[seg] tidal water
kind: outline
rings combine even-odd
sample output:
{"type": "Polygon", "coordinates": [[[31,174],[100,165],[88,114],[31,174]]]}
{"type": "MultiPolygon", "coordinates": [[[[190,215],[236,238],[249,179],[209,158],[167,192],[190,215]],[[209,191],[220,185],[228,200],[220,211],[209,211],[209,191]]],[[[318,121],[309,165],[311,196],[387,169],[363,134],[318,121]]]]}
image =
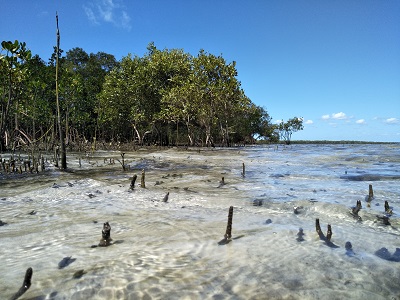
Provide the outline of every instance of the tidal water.
{"type": "Polygon", "coordinates": [[[125,154],[126,171],[122,169],[120,152],[99,151],[82,156],[78,153],[68,153],[68,172],[56,170],[48,155],[45,171],[38,174],[0,174],[0,299],[9,299],[21,287],[27,267],[33,269],[32,286],[20,299],[396,299],[400,299],[400,144],[379,145],[307,145],[251,147],[222,149],[168,149],[153,151],[143,149],[125,154]],[[92,247],[100,242],[104,222],[110,222],[113,245],[106,247],[92,247]],[[233,206],[232,239],[227,243],[219,243],[225,235],[229,206],[233,206]],[[325,234],[330,223],[333,237],[328,241],[320,238],[315,229],[317,217],[325,234]],[[362,205],[357,217],[350,214],[359,199],[362,205]],[[145,188],[140,186],[142,169],[145,171],[145,188]],[[370,183],[375,197],[367,202],[370,183]],[[134,189],[130,189],[131,179],[136,174],[137,178],[134,189]],[[385,200],[393,213],[385,215],[385,200]]]}

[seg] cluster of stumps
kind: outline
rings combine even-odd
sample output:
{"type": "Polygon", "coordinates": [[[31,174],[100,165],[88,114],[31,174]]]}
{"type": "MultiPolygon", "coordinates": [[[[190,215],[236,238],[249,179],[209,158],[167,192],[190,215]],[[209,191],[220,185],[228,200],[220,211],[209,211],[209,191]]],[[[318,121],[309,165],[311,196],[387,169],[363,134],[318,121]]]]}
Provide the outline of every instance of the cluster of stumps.
{"type": "MultiPolygon", "coordinates": [[[[332,235],[332,227],[329,223],[327,226],[327,231],[326,236],[322,231],[319,218],[317,218],[315,224],[316,231],[318,235],[321,240],[325,241],[326,245],[333,248],[340,248],[336,245],[331,241],[332,235]]],[[[396,250],[392,255],[387,248],[383,247],[374,253],[379,257],[386,260],[396,262],[400,262],[400,248],[396,248],[396,250]]],[[[227,229],[223,239],[217,244],[224,245],[228,243],[232,240],[232,226],[233,208],[232,205],[229,209],[227,229]]],[[[389,205],[388,201],[385,201],[384,208],[384,215],[376,215],[378,221],[382,222],[383,225],[391,225],[390,218],[393,213],[393,209],[389,205]]],[[[362,208],[361,200],[358,200],[355,207],[352,207],[350,213],[353,217],[358,219],[360,221],[362,220],[358,213],[359,213],[362,208]]],[[[365,199],[369,208],[374,197],[372,185],[370,183],[369,188],[369,193],[365,199]]],[[[350,256],[354,255],[351,242],[347,241],[345,244],[346,254],[350,256]]],[[[302,228],[300,228],[297,236],[297,241],[301,242],[304,241],[304,233],[302,228]]],[[[300,206],[301,207],[294,207],[294,213],[298,214],[300,209],[304,208],[300,206]]],[[[271,219],[267,220],[267,224],[271,223],[271,219]]],[[[242,237],[242,236],[234,238],[236,239],[242,237]]],[[[244,173],[244,166],[243,168],[243,175],[244,173]]],[[[254,204],[257,206],[260,204],[254,204]]]]}
{"type": "MultiPolygon", "coordinates": [[[[111,237],[111,228],[110,223],[106,222],[103,224],[102,235],[98,245],[92,245],[91,248],[102,247],[106,247],[123,241],[113,241],[111,237]]],[[[337,248],[340,247],[331,242],[332,234],[332,227],[329,223],[327,226],[327,231],[326,236],[323,232],[320,225],[320,220],[317,218],[315,223],[316,231],[320,239],[324,241],[329,247],[337,248]]],[[[223,239],[217,244],[224,245],[230,243],[233,239],[237,239],[243,237],[243,235],[232,238],[232,230],[233,206],[230,206],[229,209],[227,227],[223,239]]],[[[10,300],[16,300],[29,289],[33,272],[32,268],[28,268],[26,272],[22,286],[19,290],[10,300]]],[[[396,248],[396,251],[392,254],[384,247],[375,252],[378,257],[391,261],[400,262],[400,248],[396,248]]],[[[388,201],[385,201],[384,207],[385,211],[383,215],[376,215],[377,219],[385,225],[390,225],[390,218],[394,212],[390,207],[388,201]]],[[[361,217],[359,213],[362,208],[361,200],[358,200],[355,207],[352,207],[350,213],[353,217],[361,221],[361,217]]],[[[365,200],[369,208],[374,197],[372,185],[370,183],[369,188],[369,193],[365,200]]],[[[65,257],[59,264],[59,268],[62,268],[68,265],[75,260],[70,257],[65,257]]],[[[345,245],[346,250],[348,255],[354,255],[351,242],[347,241],[345,245]]],[[[134,190],[137,177],[135,174],[131,179],[130,190],[134,190]]],[[[297,235],[298,236],[297,241],[304,241],[303,237],[304,233],[301,227],[297,235]]],[[[141,180],[141,187],[145,189],[145,173],[142,169],[141,180]]],[[[85,274],[85,270],[80,270],[74,274],[74,278],[78,278],[85,274]]],[[[294,207],[294,213],[297,215],[302,207],[294,207]]],[[[169,192],[164,196],[163,203],[168,201],[169,192]]],[[[222,177],[219,187],[225,185],[224,177],[222,177]]],[[[242,175],[244,178],[245,172],[245,166],[243,162],[243,168],[242,175]]],[[[6,223],[0,224],[1,225],[5,225],[6,223]]]]}
{"type": "Polygon", "coordinates": [[[45,161],[42,155],[38,158],[35,158],[31,161],[30,159],[24,160],[20,157],[16,157],[12,156],[11,158],[7,160],[4,158],[2,159],[0,155],[0,171],[6,174],[17,173],[17,174],[30,173],[39,173],[39,170],[44,171],[45,169],[45,161]]]}
{"type": "MultiPolygon", "coordinates": [[[[384,207],[384,214],[382,215],[376,215],[377,219],[377,220],[381,221],[384,225],[391,225],[390,220],[391,215],[392,217],[393,211],[390,207],[388,201],[385,200],[384,207]]],[[[361,221],[362,220],[358,213],[359,213],[362,208],[362,205],[360,200],[358,200],[355,207],[352,208],[351,213],[352,216],[361,221]]],[[[372,200],[374,200],[374,195],[372,185],[371,183],[369,186],[369,194],[365,198],[368,207],[372,206],[371,205],[372,200]]]]}

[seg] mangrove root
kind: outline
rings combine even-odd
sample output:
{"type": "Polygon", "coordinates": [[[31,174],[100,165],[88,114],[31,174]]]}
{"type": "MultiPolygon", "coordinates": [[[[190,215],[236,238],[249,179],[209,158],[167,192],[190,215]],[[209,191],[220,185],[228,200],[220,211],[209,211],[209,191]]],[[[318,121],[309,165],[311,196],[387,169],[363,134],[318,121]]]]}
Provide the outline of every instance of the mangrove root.
{"type": "MultiPolygon", "coordinates": [[[[223,239],[219,242],[217,243],[220,245],[225,245],[229,243],[232,239],[232,233],[231,235],[232,230],[232,226],[233,210],[233,206],[230,206],[229,210],[227,227],[226,232],[223,239]]],[[[236,237],[235,239],[243,237],[244,236],[238,236],[240,237],[236,237]]]]}
{"type": "Polygon", "coordinates": [[[333,248],[337,248],[339,246],[337,246],[330,241],[332,236],[332,229],[330,224],[328,224],[328,228],[326,236],[324,234],[321,229],[318,217],[316,220],[316,230],[321,240],[325,241],[328,246],[333,248]]]}
{"type": "Polygon", "coordinates": [[[120,156],[121,154],[121,159],[122,161],[121,164],[124,172],[126,170],[124,157],[125,155],[125,153],[121,153],[120,156]]]}
{"type": "Polygon", "coordinates": [[[374,196],[372,184],[369,184],[369,193],[367,197],[367,202],[371,202],[374,198],[374,196]]]}
{"type": "Polygon", "coordinates": [[[358,214],[362,207],[361,202],[360,200],[357,200],[357,202],[356,206],[352,208],[351,214],[355,217],[360,219],[359,215],[358,214]]]}
{"type": "Polygon", "coordinates": [[[303,209],[303,206],[294,206],[293,209],[294,214],[298,214],[301,212],[299,210],[303,209]]]}
{"type": "Polygon", "coordinates": [[[383,247],[375,252],[375,256],[376,255],[381,258],[386,260],[396,262],[400,262],[400,248],[396,248],[395,252],[392,254],[389,252],[387,248],[383,247]]]}
{"type": "Polygon", "coordinates": [[[305,241],[304,240],[303,236],[305,235],[303,231],[303,228],[299,228],[299,232],[297,234],[297,239],[295,239],[299,242],[305,241]]]}
{"type": "Polygon", "coordinates": [[[227,227],[226,232],[224,236],[224,237],[226,240],[231,239],[232,226],[233,212],[233,206],[230,206],[229,210],[228,219],[227,227]]]}
{"type": "Polygon", "coordinates": [[[222,177],[221,182],[220,180],[218,188],[223,187],[221,186],[225,185],[224,177],[222,177]]]}
{"type": "Polygon", "coordinates": [[[103,247],[105,247],[111,245],[111,241],[112,241],[110,234],[111,230],[111,227],[108,222],[105,222],[103,225],[102,234],[102,238],[101,238],[99,243],[98,246],[103,247]]]}
{"type": "Polygon", "coordinates": [[[385,211],[385,213],[389,215],[392,215],[393,212],[392,209],[390,209],[388,201],[385,201],[385,207],[384,205],[385,211]]]}
{"type": "Polygon", "coordinates": [[[317,232],[319,236],[323,235],[320,225],[318,217],[316,220],[316,232],[317,232]]]}
{"type": "Polygon", "coordinates": [[[76,279],[78,279],[82,277],[82,276],[88,272],[84,271],[84,269],[82,269],[77,271],[73,274],[73,278],[76,279]]]}
{"type": "Polygon", "coordinates": [[[331,226],[332,225],[328,224],[327,236],[326,237],[328,241],[330,241],[332,236],[332,231],[331,226]]]}
{"type": "Polygon", "coordinates": [[[348,241],[345,243],[346,255],[349,256],[354,256],[355,254],[353,250],[352,245],[350,241],[348,241]]]}
{"type": "Polygon", "coordinates": [[[21,296],[29,289],[31,285],[31,281],[33,273],[33,272],[32,268],[28,268],[26,271],[23,283],[21,287],[16,294],[15,294],[9,299],[11,300],[15,300],[19,298],[21,296]]]}
{"type": "Polygon", "coordinates": [[[141,187],[144,188],[145,188],[145,171],[143,168],[141,175],[141,187]]]}
{"type": "Polygon", "coordinates": [[[137,180],[137,175],[135,174],[132,178],[130,186],[130,189],[133,190],[135,186],[136,178],[137,180]]]}
{"type": "Polygon", "coordinates": [[[166,192],[168,193],[164,196],[163,201],[164,202],[168,202],[169,194],[169,192],[166,192]]]}
{"type": "Polygon", "coordinates": [[[391,225],[390,221],[389,220],[389,216],[386,215],[382,216],[376,215],[377,219],[381,221],[382,221],[383,225],[391,225]]]}

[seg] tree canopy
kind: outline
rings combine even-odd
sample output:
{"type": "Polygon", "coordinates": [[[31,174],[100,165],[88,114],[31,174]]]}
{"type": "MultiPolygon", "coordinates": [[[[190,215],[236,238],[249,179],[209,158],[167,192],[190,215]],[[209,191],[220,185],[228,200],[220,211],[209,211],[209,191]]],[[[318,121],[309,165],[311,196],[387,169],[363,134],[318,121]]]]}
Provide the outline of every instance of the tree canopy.
{"type": "Polygon", "coordinates": [[[280,124],[279,122],[278,128],[281,137],[285,142],[288,146],[291,142],[291,137],[293,132],[296,132],[300,130],[303,130],[303,120],[302,118],[294,117],[285,122],[282,120],[280,124]]]}
{"type": "MultiPolygon", "coordinates": [[[[221,55],[217,56],[202,50],[195,56],[185,52],[181,49],[157,49],[154,43],[150,43],[145,54],[141,57],[130,54],[117,61],[113,55],[102,52],[88,54],[81,48],[73,48],[65,53],[59,48],[58,89],[61,113],[67,147],[74,147],[83,143],[99,141],[104,142],[169,145],[214,145],[229,146],[239,143],[252,143],[257,139],[267,139],[274,142],[278,139],[276,126],[271,124],[271,119],[266,109],[256,105],[246,96],[239,80],[235,62],[227,62],[221,55]]],[[[24,146],[35,146],[44,145],[52,148],[57,141],[56,103],[54,73],[57,54],[55,46],[54,53],[46,64],[38,55],[32,56],[25,43],[3,41],[0,56],[0,103],[1,107],[0,132],[1,151],[24,146]]],[[[303,128],[292,122],[287,131],[279,129],[282,138],[286,140],[294,132],[303,128]]]]}

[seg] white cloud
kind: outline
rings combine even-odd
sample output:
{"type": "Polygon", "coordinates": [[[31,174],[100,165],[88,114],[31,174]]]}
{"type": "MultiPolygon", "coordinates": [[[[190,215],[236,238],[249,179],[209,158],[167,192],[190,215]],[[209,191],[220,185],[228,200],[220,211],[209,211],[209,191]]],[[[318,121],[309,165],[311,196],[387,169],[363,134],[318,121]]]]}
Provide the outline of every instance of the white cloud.
{"type": "Polygon", "coordinates": [[[366,124],[366,123],[364,119],[360,119],[355,122],[358,124],[366,124]]]}
{"type": "Polygon", "coordinates": [[[349,119],[349,118],[345,113],[341,112],[337,113],[332,113],[331,115],[327,114],[322,116],[321,118],[324,120],[334,119],[335,120],[342,120],[349,119]]]}
{"type": "Polygon", "coordinates": [[[312,120],[309,120],[305,121],[305,124],[313,124],[313,121],[312,120]]]}
{"type": "Polygon", "coordinates": [[[110,23],[117,27],[123,28],[127,30],[131,30],[131,19],[128,14],[122,0],[93,0],[82,6],[90,22],[98,26],[102,22],[110,23]]]}
{"type": "Polygon", "coordinates": [[[131,28],[131,24],[130,26],[131,20],[131,19],[125,10],[124,12],[123,10],[122,14],[121,23],[122,27],[130,30],[131,28]]]}
{"type": "Polygon", "coordinates": [[[347,120],[352,118],[353,117],[349,117],[343,112],[337,112],[339,113],[334,113],[330,115],[324,115],[320,118],[323,120],[332,120],[330,119],[337,120],[347,120]]]}
{"type": "Polygon", "coordinates": [[[389,118],[385,120],[385,123],[390,124],[398,124],[399,122],[400,121],[396,118],[389,118]]]}
{"type": "Polygon", "coordinates": [[[90,22],[96,25],[97,25],[101,24],[98,22],[96,17],[92,9],[88,7],[84,6],[83,7],[85,12],[90,22]]]}
{"type": "Polygon", "coordinates": [[[347,117],[345,113],[341,112],[337,113],[332,114],[332,118],[335,119],[346,119],[347,117]]]}

